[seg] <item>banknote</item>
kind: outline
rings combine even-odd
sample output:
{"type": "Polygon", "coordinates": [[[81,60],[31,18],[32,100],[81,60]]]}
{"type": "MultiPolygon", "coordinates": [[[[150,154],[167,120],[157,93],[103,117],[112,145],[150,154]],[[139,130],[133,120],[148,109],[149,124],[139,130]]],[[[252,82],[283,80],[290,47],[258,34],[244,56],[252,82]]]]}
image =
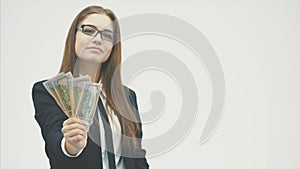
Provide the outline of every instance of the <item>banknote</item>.
{"type": "Polygon", "coordinates": [[[82,91],[78,104],[76,111],[76,117],[77,117],[87,122],[89,125],[92,124],[93,119],[96,109],[100,93],[101,89],[101,88],[100,84],[96,83],[85,82],[83,86],[82,91]]]}
{"type": "Polygon", "coordinates": [[[43,83],[46,89],[51,95],[55,100],[60,107],[67,116],[70,117],[74,115],[79,118],[85,120],[89,124],[91,124],[93,120],[94,114],[95,113],[101,90],[101,84],[91,82],[91,76],[84,76],[73,78],[71,71],[67,73],[61,73],[43,83]]]}
{"type": "Polygon", "coordinates": [[[69,117],[72,116],[72,112],[70,99],[69,90],[68,80],[73,78],[73,77],[70,71],[62,76],[58,76],[52,79],[53,84],[57,95],[60,103],[63,108],[64,113],[69,117]]]}
{"type": "Polygon", "coordinates": [[[90,76],[89,76],[85,75],[87,76],[76,77],[78,78],[70,79],[68,81],[69,86],[70,98],[71,104],[72,114],[75,115],[75,111],[77,108],[78,103],[82,92],[83,86],[85,82],[91,82],[91,80],[90,76]]]}

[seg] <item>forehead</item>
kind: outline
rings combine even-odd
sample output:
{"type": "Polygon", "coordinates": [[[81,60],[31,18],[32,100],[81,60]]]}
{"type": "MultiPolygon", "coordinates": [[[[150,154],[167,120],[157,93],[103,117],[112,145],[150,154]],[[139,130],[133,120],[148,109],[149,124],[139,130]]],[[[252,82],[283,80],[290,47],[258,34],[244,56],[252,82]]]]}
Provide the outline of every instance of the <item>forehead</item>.
{"type": "Polygon", "coordinates": [[[108,29],[113,30],[113,26],[112,21],[107,15],[103,14],[91,14],[87,16],[86,15],[85,19],[84,19],[80,22],[80,26],[82,24],[88,24],[96,26],[99,29],[108,29]]]}

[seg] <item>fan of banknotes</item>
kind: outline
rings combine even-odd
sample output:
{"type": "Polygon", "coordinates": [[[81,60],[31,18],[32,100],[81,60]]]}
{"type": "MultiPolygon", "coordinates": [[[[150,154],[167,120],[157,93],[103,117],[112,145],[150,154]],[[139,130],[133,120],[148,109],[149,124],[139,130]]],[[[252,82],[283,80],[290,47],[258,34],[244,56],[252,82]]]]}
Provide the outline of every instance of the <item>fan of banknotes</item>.
{"type": "Polygon", "coordinates": [[[101,90],[101,84],[96,83],[92,83],[90,76],[83,76],[74,78],[71,72],[66,73],[60,73],[54,77],[44,82],[43,84],[47,90],[52,96],[63,111],[68,117],[75,116],[86,121],[89,124],[91,124],[93,119],[99,97],[101,90]]]}

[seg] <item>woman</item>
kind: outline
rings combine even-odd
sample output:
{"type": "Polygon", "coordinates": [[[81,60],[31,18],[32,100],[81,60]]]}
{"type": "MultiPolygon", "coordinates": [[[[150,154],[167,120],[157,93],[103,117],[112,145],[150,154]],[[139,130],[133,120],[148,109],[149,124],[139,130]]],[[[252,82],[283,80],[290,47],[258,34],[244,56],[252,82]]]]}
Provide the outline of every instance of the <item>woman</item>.
{"type": "Polygon", "coordinates": [[[45,149],[52,169],[99,169],[103,168],[118,169],[140,169],[149,168],[145,155],[145,151],[141,147],[142,129],[137,105],[135,92],[122,85],[120,73],[121,53],[121,47],[119,23],[116,17],[112,11],[98,6],[89,6],[81,11],[74,20],[69,30],[65,45],[63,60],[61,66],[60,71],[65,73],[70,71],[76,76],[85,75],[89,75],[93,82],[102,84],[102,94],[100,98],[94,120],[89,132],[86,131],[86,123],[75,117],[67,117],[42,84],[44,81],[37,82],[33,87],[32,93],[35,110],[35,118],[40,126],[45,144],[45,149]],[[116,136],[118,131],[122,138],[116,136]],[[107,123],[109,127],[105,127],[107,123]]]}

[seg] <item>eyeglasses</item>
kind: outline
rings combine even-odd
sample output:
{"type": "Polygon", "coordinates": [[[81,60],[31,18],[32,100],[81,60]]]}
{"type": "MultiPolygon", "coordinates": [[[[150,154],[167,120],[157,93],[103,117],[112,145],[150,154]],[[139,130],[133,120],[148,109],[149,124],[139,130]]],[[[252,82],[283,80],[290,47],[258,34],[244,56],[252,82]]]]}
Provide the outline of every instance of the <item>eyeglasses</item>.
{"type": "Polygon", "coordinates": [[[84,25],[84,24],[80,26],[81,29],[84,34],[95,37],[100,33],[102,39],[110,42],[114,42],[115,38],[115,34],[109,30],[105,29],[106,30],[99,30],[93,25],[84,25]]]}

